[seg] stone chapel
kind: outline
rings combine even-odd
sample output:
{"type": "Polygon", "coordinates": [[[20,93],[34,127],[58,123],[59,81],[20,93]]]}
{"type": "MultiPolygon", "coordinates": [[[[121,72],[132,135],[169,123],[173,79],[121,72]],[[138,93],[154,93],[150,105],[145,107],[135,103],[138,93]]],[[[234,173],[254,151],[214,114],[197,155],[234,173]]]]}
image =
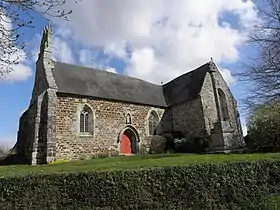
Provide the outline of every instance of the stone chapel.
{"type": "Polygon", "coordinates": [[[22,114],[19,124],[18,138],[15,147],[16,151],[28,158],[30,164],[48,163],[58,159],[75,159],[86,156],[90,157],[99,152],[110,154],[137,154],[143,145],[147,143],[147,137],[175,131],[179,131],[187,138],[209,135],[211,139],[211,148],[218,150],[228,150],[239,145],[243,138],[236,101],[214,62],[211,61],[162,85],[158,85],[134,78],[101,70],[72,65],[65,63],[57,62],[52,60],[52,33],[51,26],[44,27],[36,68],[36,72],[32,96],[27,110],[22,114]]]}

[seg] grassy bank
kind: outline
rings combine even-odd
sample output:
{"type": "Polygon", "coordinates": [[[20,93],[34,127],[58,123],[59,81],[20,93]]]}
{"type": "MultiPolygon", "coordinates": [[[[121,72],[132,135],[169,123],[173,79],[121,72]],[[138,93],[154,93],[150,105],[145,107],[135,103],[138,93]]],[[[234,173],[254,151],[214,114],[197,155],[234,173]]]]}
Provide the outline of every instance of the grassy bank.
{"type": "Polygon", "coordinates": [[[256,161],[270,159],[280,159],[280,153],[266,153],[264,154],[210,154],[206,155],[186,154],[176,154],[154,155],[139,155],[126,157],[122,156],[108,158],[72,161],[64,163],[44,165],[32,166],[22,165],[4,166],[0,166],[0,177],[21,176],[31,174],[47,174],[52,173],[75,172],[105,171],[123,170],[134,169],[144,169],[156,167],[173,166],[182,166],[206,163],[223,163],[227,162],[250,161],[256,161]]]}

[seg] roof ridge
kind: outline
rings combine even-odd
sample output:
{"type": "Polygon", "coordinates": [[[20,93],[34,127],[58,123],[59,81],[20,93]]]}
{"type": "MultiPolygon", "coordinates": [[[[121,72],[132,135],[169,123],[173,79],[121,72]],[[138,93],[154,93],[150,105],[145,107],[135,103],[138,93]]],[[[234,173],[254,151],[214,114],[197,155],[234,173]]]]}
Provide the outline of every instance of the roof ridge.
{"type": "Polygon", "coordinates": [[[122,74],[110,72],[105,70],[72,64],[54,61],[54,66],[56,70],[53,71],[55,79],[58,85],[59,92],[80,95],[97,97],[106,99],[124,101],[134,103],[147,104],[156,106],[167,107],[186,101],[193,97],[197,96],[201,90],[204,78],[210,67],[208,62],[195,69],[175,78],[169,82],[162,85],[154,84],[144,80],[122,74]]]}
{"type": "Polygon", "coordinates": [[[210,62],[206,62],[205,64],[201,65],[198,67],[194,69],[193,69],[190,71],[180,75],[181,76],[178,76],[174,78],[168,82],[167,81],[164,85],[163,83],[163,86],[168,84],[179,78],[183,77],[184,76],[192,73],[200,69],[206,65],[210,65],[211,64],[211,60],[210,62]]]}
{"type": "Polygon", "coordinates": [[[74,64],[71,64],[63,62],[57,61],[53,61],[53,62],[62,64],[67,65],[74,67],[76,67],[88,69],[92,70],[99,71],[109,74],[115,75],[116,76],[125,77],[131,79],[137,80],[139,81],[148,83],[152,85],[158,86],[162,86],[164,85],[155,84],[151,82],[138,78],[126,75],[125,74],[115,73],[104,70],[96,68],[94,68],[86,66],[82,66],[74,64]]]}

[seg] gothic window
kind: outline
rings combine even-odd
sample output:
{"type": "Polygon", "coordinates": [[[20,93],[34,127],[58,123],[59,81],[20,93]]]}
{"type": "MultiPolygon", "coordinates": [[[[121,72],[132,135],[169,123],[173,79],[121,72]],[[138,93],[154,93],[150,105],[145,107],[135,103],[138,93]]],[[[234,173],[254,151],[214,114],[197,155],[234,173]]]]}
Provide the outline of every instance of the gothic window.
{"type": "Polygon", "coordinates": [[[229,115],[227,103],[225,94],[224,93],[221,89],[218,89],[218,91],[220,106],[221,118],[223,121],[227,121],[229,119],[229,115]]]}
{"type": "Polygon", "coordinates": [[[157,113],[154,111],[152,111],[149,116],[148,120],[149,126],[149,135],[155,135],[156,133],[156,128],[159,122],[159,118],[157,113]]]}
{"type": "Polygon", "coordinates": [[[129,113],[126,115],[126,124],[131,124],[132,123],[131,116],[129,113]]]}
{"type": "Polygon", "coordinates": [[[93,114],[91,108],[86,105],[85,105],[82,110],[80,114],[80,133],[94,134],[93,133],[93,114]]]}

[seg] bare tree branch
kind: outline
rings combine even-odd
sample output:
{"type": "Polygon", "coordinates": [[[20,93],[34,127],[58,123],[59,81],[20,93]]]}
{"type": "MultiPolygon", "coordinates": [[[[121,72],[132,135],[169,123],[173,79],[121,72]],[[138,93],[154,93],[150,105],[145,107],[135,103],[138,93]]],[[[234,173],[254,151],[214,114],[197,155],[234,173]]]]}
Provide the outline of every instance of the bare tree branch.
{"type": "MultiPolygon", "coordinates": [[[[17,64],[22,57],[22,50],[25,48],[26,44],[19,38],[22,33],[22,29],[27,28],[34,28],[35,26],[34,19],[35,15],[39,14],[47,20],[54,18],[61,18],[67,20],[68,15],[71,14],[72,10],[64,10],[63,6],[66,2],[66,0],[0,0],[0,79],[4,77],[8,73],[13,70],[11,65],[17,64]]],[[[71,0],[76,3],[82,0],[71,0]]]]}
{"type": "Polygon", "coordinates": [[[258,51],[256,57],[250,58],[248,62],[241,64],[243,65],[242,72],[238,73],[239,80],[245,82],[251,86],[250,94],[245,98],[246,109],[252,109],[262,104],[269,103],[274,101],[278,101],[280,97],[280,0],[265,0],[266,5],[259,8],[259,14],[263,21],[262,21],[261,25],[256,25],[254,30],[250,37],[249,43],[253,45],[258,51]]]}

